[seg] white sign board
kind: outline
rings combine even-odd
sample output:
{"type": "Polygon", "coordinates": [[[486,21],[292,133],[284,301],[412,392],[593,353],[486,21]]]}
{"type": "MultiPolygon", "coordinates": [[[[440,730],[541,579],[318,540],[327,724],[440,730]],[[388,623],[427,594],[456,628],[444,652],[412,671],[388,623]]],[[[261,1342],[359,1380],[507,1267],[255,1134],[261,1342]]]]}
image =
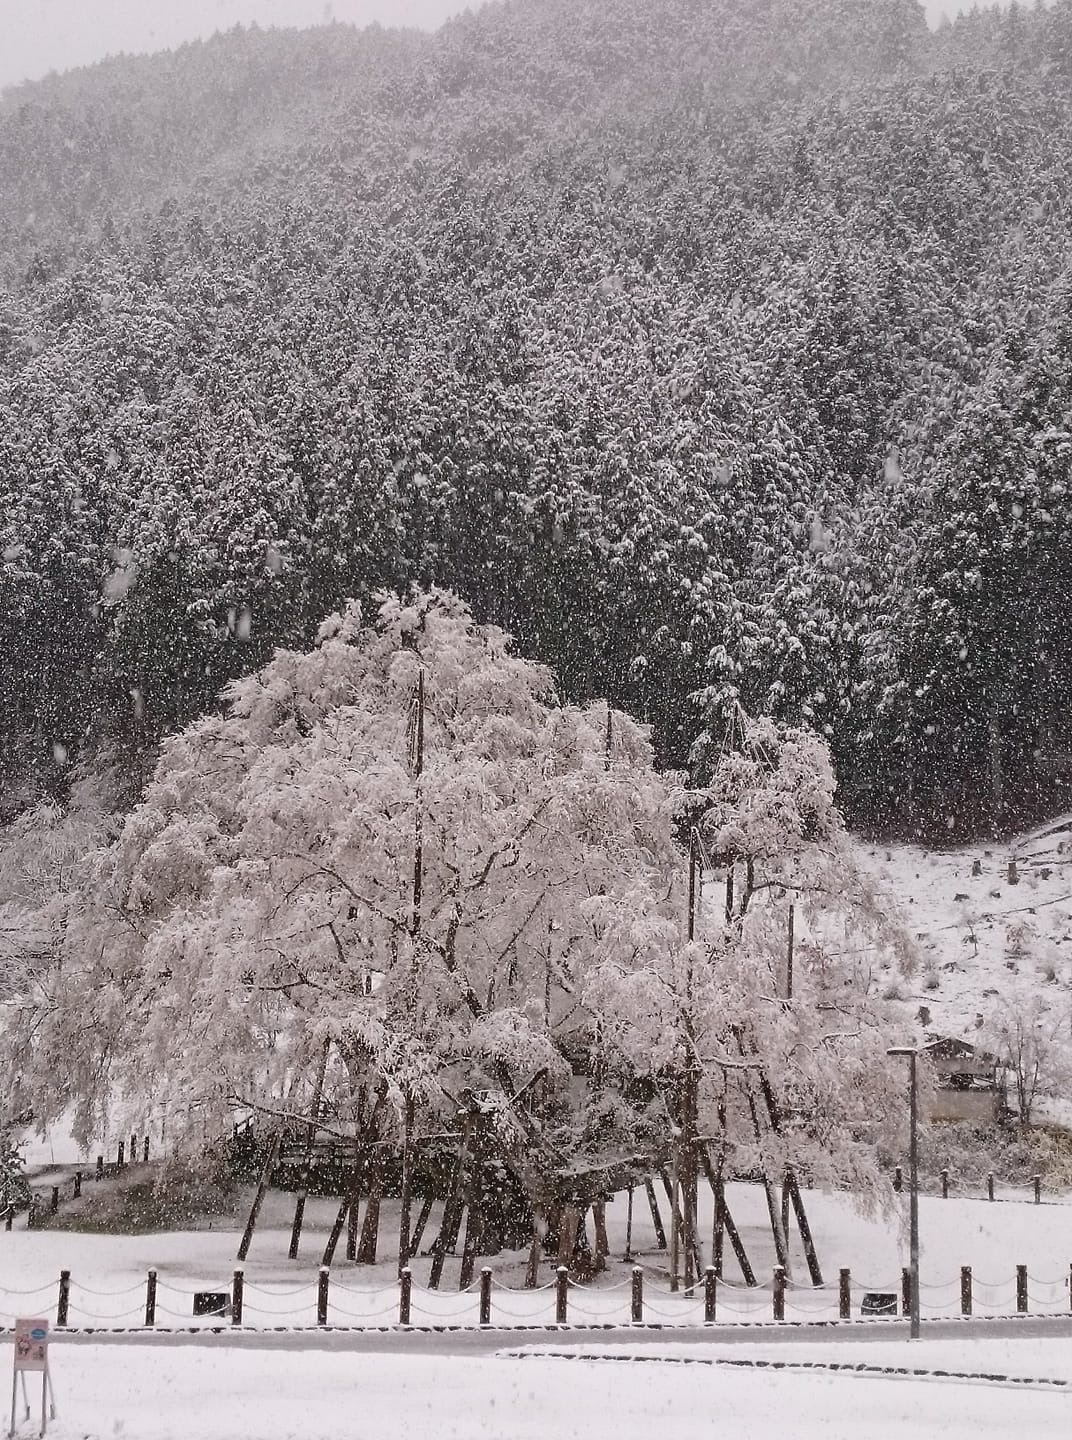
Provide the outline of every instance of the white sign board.
{"type": "Polygon", "coordinates": [[[15,1371],[46,1371],[48,1367],[49,1320],[45,1318],[16,1318],[15,1327],[15,1371]]]}
{"type": "Polygon", "coordinates": [[[48,1418],[55,1419],[55,1407],[48,1362],[49,1320],[43,1317],[18,1317],[15,1322],[15,1343],[13,1349],[12,1401],[9,1436],[14,1436],[16,1430],[18,1385],[21,1383],[26,1419],[31,1415],[26,1386],[26,1372],[35,1372],[41,1374],[41,1416],[40,1435],[45,1436],[48,1418]]]}

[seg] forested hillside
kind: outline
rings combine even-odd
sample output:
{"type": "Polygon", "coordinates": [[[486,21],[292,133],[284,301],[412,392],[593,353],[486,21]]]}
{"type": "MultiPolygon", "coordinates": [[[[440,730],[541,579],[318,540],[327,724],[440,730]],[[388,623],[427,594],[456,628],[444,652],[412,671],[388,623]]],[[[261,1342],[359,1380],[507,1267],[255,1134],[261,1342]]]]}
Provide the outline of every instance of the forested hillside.
{"type": "Polygon", "coordinates": [[[153,59],[122,59],[7,93],[0,106],[0,812],[8,817],[79,770],[120,760],[136,789],[165,735],[214,707],[222,684],[263,664],[277,644],[303,647],[342,600],[417,583],[450,586],[554,671],[566,698],[604,696],[652,724],[660,760],[703,770],[735,704],[820,729],[833,747],[845,810],[857,825],[939,831],[1011,826],[1058,799],[1072,742],[1072,3],[976,13],[932,35],[912,0],[503,0],[428,35],[331,27],[305,33],[239,31],[153,59]]]}

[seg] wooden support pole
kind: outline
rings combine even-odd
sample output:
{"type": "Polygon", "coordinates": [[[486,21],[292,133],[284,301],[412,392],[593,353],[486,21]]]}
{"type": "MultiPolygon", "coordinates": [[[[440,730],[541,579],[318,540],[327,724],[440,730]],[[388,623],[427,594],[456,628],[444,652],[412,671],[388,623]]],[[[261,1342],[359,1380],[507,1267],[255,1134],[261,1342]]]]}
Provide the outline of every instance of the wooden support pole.
{"type": "Polygon", "coordinates": [[[295,1207],[288,1256],[291,1261],[297,1259],[299,1250],[307,1193],[304,1189],[299,1189],[296,1193],[295,1207]]]}
{"type": "Polygon", "coordinates": [[[972,1266],[963,1266],[960,1273],[961,1277],[960,1283],[961,1293],[961,1313],[965,1316],[971,1316],[973,1308],[972,1277],[972,1266]]]}
{"type": "Polygon", "coordinates": [[[605,1201],[601,1200],[593,1203],[593,1220],[595,1236],[595,1254],[598,1260],[605,1260],[610,1252],[606,1221],[606,1206],[605,1201]]]}
{"type": "Polygon", "coordinates": [[[630,1184],[627,1191],[626,1243],[623,1259],[627,1261],[632,1259],[633,1200],[634,1196],[634,1186],[630,1184]]]}
{"type": "Polygon", "coordinates": [[[244,1271],[240,1268],[236,1268],[233,1273],[232,1286],[231,1317],[232,1328],[242,1325],[243,1313],[244,1289],[244,1271]]]}
{"type": "Polygon", "coordinates": [[[411,1322],[412,1278],[412,1273],[409,1267],[405,1267],[400,1277],[399,1310],[399,1324],[408,1326],[411,1322]]]}
{"type": "Polygon", "coordinates": [[[318,1272],[317,1301],[317,1326],[324,1326],[328,1325],[329,1303],[330,1271],[327,1266],[321,1266],[318,1272]]]}
{"type": "Polygon", "coordinates": [[[756,1285],[756,1278],[729,1207],[725,1200],[724,1188],[717,1178],[706,1147],[700,1146],[700,1158],[709,1182],[716,1196],[716,1203],[721,1193],[723,1223],[746,1284],[751,1287],[756,1285]]]}
{"type": "Polygon", "coordinates": [[[157,1298],[157,1269],[148,1269],[147,1276],[145,1311],[145,1318],[144,1322],[146,1327],[151,1327],[155,1326],[157,1298]]]}
{"type": "Polygon", "coordinates": [[[479,1325],[484,1326],[491,1326],[491,1309],[492,1281],[493,1273],[491,1268],[486,1266],[481,1269],[479,1296],[479,1325]]]}
{"type": "Polygon", "coordinates": [[[788,1169],[786,1177],[786,1183],[799,1231],[812,1284],[818,1287],[824,1283],[816,1247],[795,1171],[788,1169]]]}
{"type": "Polygon", "coordinates": [[[532,1232],[524,1284],[526,1289],[536,1289],[538,1284],[539,1268],[541,1245],[541,1239],[538,1220],[535,1214],[533,1214],[532,1232]]]}
{"type": "Polygon", "coordinates": [[[645,1190],[649,1205],[658,1248],[665,1251],[668,1247],[667,1239],[660,1212],[654,1185],[649,1175],[644,1182],[645,1190]]]}
{"type": "Polygon", "coordinates": [[[319,1121],[327,1066],[331,1043],[329,1039],[324,1045],[321,1052],[315,1078],[310,1116],[306,1126],[305,1147],[300,1174],[299,1187],[297,1192],[288,1258],[295,1261],[298,1257],[305,1208],[312,1166],[313,1152],[319,1121]]]}
{"type": "Polygon", "coordinates": [[[373,1168],[356,1257],[357,1263],[373,1265],[377,1259],[379,1223],[383,1184],[382,1172],[378,1163],[373,1168]]]}
{"type": "Polygon", "coordinates": [[[772,1295],[773,1309],[773,1317],[775,1321],[781,1321],[785,1319],[785,1308],[786,1274],[785,1267],[781,1265],[774,1266],[772,1295]]]}
{"type": "Polygon", "coordinates": [[[404,1103],[402,1170],[400,1197],[400,1211],[398,1257],[398,1275],[407,1266],[412,1253],[410,1235],[412,1196],[412,1130],[415,1107],[413,1097],[407,1093],[404,1103]]]}
{"type": "Polygon", "coordinates": [[[247,1258],[261,1207],[277,1164],[282,1143],[282,1131],[278,1130],[273,1136],[250,1211],[237,1254],[237,1260],[244,1262],[247,1258]]]}
{"type": "Polygon", "coordinates": [[[842,1268],[839,1272],[839,1319],[846,1320],[851,1319],[851,1274],[849,1268],[842,1268]]]}
{"type": "Polygon", "coordinates": [[[639,1266],[634,1266],[632,1271],[631,1284],[631,1321],[639,1324],[643,1319],[643,1269],[639,1266]]]}
{"type": "Polygon", "coordinates": [[[347,1207],[347,1234],[345,1254],[348,1261],[356,1261],[359,1232],[360,1200],[359,1181],[359,1172],[355,1169],[350,1196],[347,1207]]]}
{"type": "Polygon", "coordinates": [[[556,1275],[556,1323],[562,1325],[567,1324],[568,1316],[569,1275],[567,1266],[559,1266],[556,1275]]]}
{"type": "Polygon", "coordinates": [[[421,1207],[412,1234],[409,1244],[409,1256],[412,1257],[418,1254],[420,1246],[434,1202],[434,1197],[430,1193],[422,1199],[421,1207]]]}
{"type": "Polygon", "coordinates": [[[1024,1314],[1028,1313],[1028,1266],[1019,1263],[1016,1267],[1016,1304],[1018,1313],[1024,1314]]]}
{"type": "Polygon", "coordinates": [[[335,1254],[349,1210],[349,1199],[344,1197],[341,1201],[327,1241],[322,1259],[322,1266],[330,1267],[333,1263],[335,1254]]]}
{"type": "Polygon", "coordinates": [[[63,1328],[68,1326],[69,1316],[71,1275],[69,1270],[63,1269],[60,1273],[57,1308],[57,1328],[63,1328]]]}
{"type": "Polygon", "coordinates": [[[714,1323],[716,1319],[717,1295],[717,1274],[715,1268],[712,1264],[705,1269],[704,1282],[704,1323],[714,1323]]]}

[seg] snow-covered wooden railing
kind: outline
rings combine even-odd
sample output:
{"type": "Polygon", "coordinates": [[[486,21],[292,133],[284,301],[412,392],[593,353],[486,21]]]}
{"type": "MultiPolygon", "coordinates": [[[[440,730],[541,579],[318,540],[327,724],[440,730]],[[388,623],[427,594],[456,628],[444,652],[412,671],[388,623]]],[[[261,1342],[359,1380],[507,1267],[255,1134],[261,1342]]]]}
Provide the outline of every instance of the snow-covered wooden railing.
{"type": "MultiPolygon", "coordinates": [[[[1022,1204],[1022,1192],[1029,1192],[1034,1204],[1067,1204],[1072,1203],[1067,1195],[1059,1196],[1055,1195],[1043,1197],[1042,1176],[1037,1174],[1026,1180],[1001,1179],[993,1171],[987,1175],[985,1185],[977,1193],[973,1193],[951,1177],[951,1171],[944,1167],[939,1173],[939,1187],[937,1191],[931,1189],[925,1182],[921,1182],[921,1193],[940,1194],[942,1199],[949,1199],[952,1191],[956,1190],[956,1199],[985,1199],[991,1202],[1012,1201],[1022,1204]],[[1001,1195],[1000,1190],[1018,1192],[1012,1195],[1001,1195]]],[[[905,1189],[903,1166],[894,1166],[892,1181],[894,1190],[899,1192],[905,1189]]]]}
{"type": "MultiPolygon", "coordinates": [[[[572,1280],[564,1266],[543,1287],[515,1289],[495,1282],[493,1269],[486,1266],[468,1289],[452,1294],[417,1286],[408,1268],[395,1286],[362,1289],[345,1284],[322,1267],[314,1282],[282,1287],[249,1284],[242,1269],[235,1269],[227,1283],[202,1290],[182,1289],[161,1280],[157,1269],[149,1269],[144,1282],[116,1289],[94,1289],[82,1284],[65,1269],[57,1280],[29,1290],[0,1290],[0,1312],[10,1325],[16,1313],[47,1308],[53,1296],[57,1329],[183,1329],[226,1326],[254,1330],[320,1328],[423,1328],[657,1325],[684,1326],[775,1321],[789,1323],[887,1319],[910,1313],[911,1279],[908,1269],[883,1283],[855,1281],[847,1268],[839,1271],[836,1285],[813,1286],[792,1283],[779,1266],[765,1285],[749,1287],[719,1279],[710,1266],[695,1287],[674,1291],[652,1283],[642,1266],[635,1265],[628,1278],[614,1285],[586,1285],[572,1280]]],[[[1072,1265],[1050,1280],[1030,1273],[1026,1265],[1016,1265],[1014,1273],[991,1282],[980,1280],[967,1265],[950,1279],[935,1283],[921,1280],[921,1309],[932,1317],[1072,1314],[1072,1265]]]]}

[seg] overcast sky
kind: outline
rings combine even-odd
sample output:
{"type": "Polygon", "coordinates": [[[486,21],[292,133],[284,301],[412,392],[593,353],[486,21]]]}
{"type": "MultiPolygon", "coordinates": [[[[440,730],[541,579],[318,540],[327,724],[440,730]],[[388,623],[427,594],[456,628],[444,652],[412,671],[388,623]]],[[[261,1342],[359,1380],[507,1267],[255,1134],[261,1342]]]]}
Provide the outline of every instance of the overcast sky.
{"type": "MultiPolygon", "coordinates": [[[[436,26],[451,14],[467,8],[463,0],[315,0],[0,0],[0,87],[94,61],[121,50],[143,52],[173,47],[187,40],[254,20],[261,25],[306,26],[331,18],[362,24],[378,20],[382,24],[436,26]]],[[[924,0],[931,21],[944,13],[954,13],[971,0],[924,0]]]]}

